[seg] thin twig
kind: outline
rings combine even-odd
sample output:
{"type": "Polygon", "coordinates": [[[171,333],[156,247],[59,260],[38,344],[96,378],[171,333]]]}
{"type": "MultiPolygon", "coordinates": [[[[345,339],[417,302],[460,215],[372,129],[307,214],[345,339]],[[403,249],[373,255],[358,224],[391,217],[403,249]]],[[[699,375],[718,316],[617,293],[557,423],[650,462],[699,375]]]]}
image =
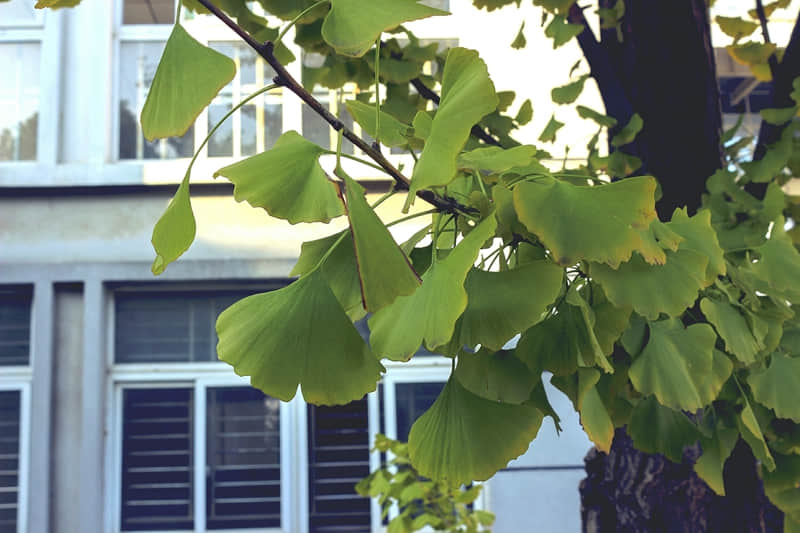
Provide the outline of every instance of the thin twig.
{"type": "MultiPolygon", "coordinates": [[[[771,43],[768,27],[768,23],[762,0],[756,0],[756,10],[760,23],[764,40],[767,45],[771,43]]],[[[773,79],[775,79],[777,74],[778,65],[776,53],[774,51],[768,58],[769,67],[773,79]]]]}
{"type": "MultiPolygon", "coordinates": [[[[395,180],[395,189],[400,190],[410,190],[410,180],[397,170],[380,152],[376,150],[349,129],[299,83],[297,82],[274,55],[274,44],[268,41],[262,44],[223,12],[209,0],[197,0],[236,34],[268,63],[276,73],[273,81],[291,91],[310,107],[330,125],[334,130],[342,132],[343,136],[356,146],[374,161],[390,176],[395,180]]],[[[475,211],[448,197],[439,197],[431,191],[417,191],[416,196],[443,211],[452,213],[458,211],[468,213],[475,211]]]]}
{"type": "MultiPolygon", "coordinates": [[[[433,102],[438,106],[440,102],[440,96],[430,89],[418,78],[415,78],[410,81],[412,85],[422,97],[433,102]]],[[[474,125],[471,129],[471,134],[486,143],[495,146],[501,146],[500,142],[482,129],[479,125],[474,125]]]]}

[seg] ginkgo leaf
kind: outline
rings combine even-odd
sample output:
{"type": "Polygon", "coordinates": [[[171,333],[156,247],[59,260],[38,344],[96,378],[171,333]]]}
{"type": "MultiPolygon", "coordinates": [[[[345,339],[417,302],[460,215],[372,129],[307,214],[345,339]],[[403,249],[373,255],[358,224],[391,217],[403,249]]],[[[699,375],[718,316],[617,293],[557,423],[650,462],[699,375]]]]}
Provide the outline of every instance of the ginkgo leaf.
{"type": "Polygon", "coordinates": [[[539,6],[552,13],[564,15],[568,13],[569,9],[577,0],[534,0],[532,4],[539,6]]]}
{"type": "Polygon", "coordinates": [[[294,276],[302,276],[311,272],[319,266],[329,286],[336,296],[340,304],[352,321],[358,320],[364,317],[366,311],[363,306],[361,287],[353,246],[353,241],[350,235],[342,236],[347,230],[316,240],[304,242],[301,247],[301,252],[298,261],[289,275],[294,276]],[[324,256],[326,261],[319,265],[324,256]]]}
{"type": "Polygon", "coordinates": [[[718,15],[714,19],[725,34],[737,40],[750,35],[758,28],[758,24],[754,22],[745,20],[739,17],[727,17],[718,15]]]}
{"type": "Polygon", "coordinates": [[[726,263],[723,250],[720,246],[714,229],[711,224],[711,211],[706,209],[698,211],[694,216],[689,217],[685,208],[675,210],[670,221],[664,225],[669,230],[679,235],[681,240],[678,244],[679,250],[690,250],[700,253],[708,258],[708,265],[706,270],[705,285],[710,285],[717,277],[726,273],[726,263]]]}
{"type": "Polygon", "coordinates": [[[553,40],[553,50],[568,42],[575,37],[584,31],[584,26],[580,24],[574,24],[568,23],[566,17],[559,15],[555,15],[545,30],[545,35],[553,40]]]}
{"type": "Polygon", "coordinates": [[[369,322],[371,333],[370,342],[377,355],[394,360],[408,360],[417,350],[423,342],[430,349],[449,343],[453,334],[456,322],[467,306],[467,294],[464,288],[465,279],[476,258],[483,243],[494,234],[497,219],[492,215],[482,221],[443,259],[434,261],[422,277],[422,285],[409,296],[400,296],[392,304],[381,309],[370,317],[369,322]]]}
{"type": "Polygon", "coordinates": [[[626,125],[613,137],[611,142],[612,146],[617,147],[623,146],[632,142],[636,137],[643,127],[643,120],[639,114],[635,113],[626,125]]]}
{"type": "Polygon", "coordinates": [[[342,171],[337,172],[345,180],[345,194],[347,205],[347,212],[356,255],[358,275],[360,280],[364,306],[368,311],[373,313],[390,304],[399,296],[407,296],[414,292],[420,284],[420,280],[406,256],[394,240],[387,228],[366,201],[364,189],[342,171]]]}
{"type": "Polygon", "coordinates": [[[196,224],[190,201],[189,176],[188,171],[171,201],[153,229],[151,242],[157,255],[151,267],[153,274],[160,275],[170,263],[174,261],[188,249],[196,237],[196,224]]]}
{"type": "Polygon", "coordinates": [[[718,428],[712,438],[700,437],[702,454],[693,466],[695,471],[719,496],[725,496],[725,491],[723,475],[724,464],[732,451],[738,439],[738,430],[730,428],[718,428]]]}
{"type": "Polygon", "coordinates": [[[724,381],[717,383],[718,378],[712,375],[714,356],[714,346],[717,336],[709,324],[694,324],[686,328],[676,318],[650,324],[650,338],[644,349],[634,360],[629,370],[629,377],[635,389],[644,394],[653,394],[662,405],[678,410],[696,410],[710,403],[708,388],[713,385],[718,391],[724,381]]]}
{"type": "Polygon", "coordinates": [[[430,133],[412,175],[410,190],[404,210],[408,209],[417,190],[446,185],[455,177],[457,169],[457,157],[469,137],[472,126],[479,122],[483,117],[496,109],[498,101],[494,86],[489,76],[486,65],[476,51],[457,47],[449,50],[442,75],[442,92],[440,102],[431,125],[430,133]]]}
{"type": "Polygon", "coordinates": [[[515,120],[518,124],[523,125],[528,124],[532,120],[533,114],[533,109],[532,104],[530,99],[526,99],[520,107],[515,118],[515,120]]]}
{"type": "Polygon", "coordinates": [[[747,365],[755,363],[757,354],[765,347],[754,336],[745,318],[738,309],[726,301],[721,301],[704,298],[700,303],[700,308],[708,320],[715,328],[723,340],[728,351],[734,355],[743,363],[747,365]]]}
{"type": "Polygon", "coordinates": [[[344,404],[361,398],[367,393],[375,390],[377,381],[383,369],[347,316],[318,269],[283,288],[266,293],[250,296],[232,305],[219,316],[216,328],[219,339],[217,348],[220,359],[231,364],[238,375],[250,376],[252,385],[272,396],[288,402],[295,396],[299,383],[305,402],[324,405],[344,404]]]}
{"type": "Polygon", "coordinates": [[[647,228],[656,215],[654,205],[655,180],[650,177],[631,178],[600,186],[578,186],[548,177],[541,177],[534,181],[521,183],[514,188],[514,205],[521,222],[549,248],[558,263],[565,266],[584,260],[607,263],[614,268],[631,257],[632,253],[644,245],[639,230],[647,228]]]}
{"type": "Polygon", "coordinates": [[[770,182],[778,175],[782,172],[784,167],[788,164],[793,152],[793,143],[795,127],[791,124],[784,128],[779,139],[775,142],[767,146],[765,154],[759,159],[741,164],[748,180],[758,183],[766,183],[770,182]]]}
{"type": "Polygon", "coordinates": [[[324,21],[321,30],[323,39],[340,54],[359,58],[371,47],[382,32],[392,29],[406,22],[438,15],[447,15],[448,12],[426,6],[415,0],[373,0],[366,2],[359,0],[331,0],[331,8],[324,21]]]}
{"type": "Polygon", "coordinates": [[[800,423],[800,401],[798,401],[798,391],[800,391],[800,359],[789,357],[779,353],[774,353],[771,357],[771,361],[767,369],[759,373],[750,374],[748,381],[751,387],[754,399],[760,403],[774,410],[776,415],[780,418],[792,419],[795,423],[800,423]]]}
{"type": "Polygon", "coordinates": [[[766,284],[765,292],[777,292],[794,302],[800,302],[800,289],[797,282],[800,277],[800,254],[794,246],[790,236],[784,230],[784,217],[780,217],[775,222],[770,238],[756,250],[760,255],[758,261],[750,267],[752,274],[759,280],[766,284]]]}
{"type": "Polygon", "coordinates": [[[353,118],[361,127],[363,131],[387,146],[393,147],[406,145],[409,141],[409,136],[411,127],[401,122],[391,115],[383,111],[380,112],[380,131],[376,137],[375,127],[376,125],[375,115],[376,111],[375,106],[356,100],[350,100],[346,102],[347,108],[353,118]]]}
{"type": "Polygon", "coordinates": [[[596,122],[598,125],[609,128],[613,128],[617,124],[617,120],[615,118],[605,115],[585,106],[577,105],[576,110],[581,118],[590,119],[596,122]]]}
{"type": "Polygon", "coordinates": [[[597,447],[601,451],[609,454],[614,434],[614,424],[595,386],[599,380],[601,375],[596,369],[582,368],[578,372],[578,392],[576,408],[580,415],[580,421],[588,437],[597,447]]]}
{"type": "Polygon", "coordinates": [[[586,81],[590,76],[586,74],[579,77],[578,79],[563,86],[555,88],[551,90],[551,98],[554,103],[559,104],[571,104],[578,98],[583,90],[586,81]]]}
{"type": "Polygon", "coordinates": [[[762,431],[750,404],[745,397],[744,399],[745,404],[737,421],[742,438],[747,442],[756,458],[770,471],[774,471],[776,467],[774,459],[764,438],[762,431]]]}
{"type": "Polygon", "coordinates": [[[670,316],[678,316],[695,302],[699,290],[705,286],[704,279],[708,261],[706,256],[691,250],[680,250],[676,252],[666,251],[666,262],[662,265],[649,265],[638,254],[615,269],[603,264],[591,263],[591,276],[601,284],[609,300],[618,306],[632,306],[636,312],[652,320],[657,319],[662,312],[670,316]],[[670,290],[664,290],[669,285],[670,290]]]}
{"type": "Polygon", "coordinates": [[[180,24],[175,24],[173,28],[162,55],[141,113],[142,132],[147,140],[170,137],[179,137],[185,134],[200,113],[214,98],[221,89],[234,78],[236,69],[235,64],[230,58],[198,42],[186,32],[180,24]],[[188,91],[181,88],[192,87],[188,91]]]}
{"type": "Polygon", "coordinates": [[[478,171],[482,170],[497,173],[506,171],[515,167],[521,167],[529,164],[538,152],[537,147],[530,145],[524,145],[506,149],[495,146],[478,148],[462,154],[458,157],[458,166],[478,171]]]}
{"type": "Polygon", "coordinates": [[[483,349],[474,354],[461,351],[458,357],[458,365],[455,372],[455,376],[464,387],[471,392],[485,399],[509,403],[520,404],[527,401],[537,380],[524,363],[515,357],[513,351],[500,350],[495,353],[483,349]]]}
{"type": "Polygon", "coordinates": [[[218,170],[213,175],[227,177],[234,185],[234,198],[238,201],[247,201],[251,206],[264,208],[271,216],[288,220],[292,224],[300,222],[327,222],[336,217],[344,214],[344,206],[339,196],[338,187],[328,178],[317,159],[326,150],[303,138],[295,130],[282,134],[271,149],[218,170]]]}
{"type": "Polygon", "coordinates": [[[764,120],[769,123],[775,125],[782,125],[792,120],[797,115],[798,107],[794,107],[775,109],[762,109],[758,112],[764,120]]]}
{"type": "Polygon", "coordinates": [[[515,405],[484,399],[467,390],[452,376],[435,402],[413,425],[410,432],[408,443],[411,462],[421,475],[456,486],[489,478],[515,458],[525,452],[536,435],[543,419],[542,412],[528,404],[515,405]]]}
{"type": "Polygon", "coordinates": [[[571,286],[570,291],[575,292],[574,296],[567,295],[555,314],[530,328],[522,334],[516,350],[516,355],[527,364],[530,370],[537,375],[546,370],[558,376],[573,374],[579,366],[592,366],[599,363],[608,372],[612,371],[595,335],[591,316],[579,301],[583,300],[571,286]]]}
{"type": "Polygon", "coordinates": [[[459,321],[457,328],[459,332],[459,346],[473,347],[479,344],[493,350],[498,350],[515,335],[527,329],[542,319],[547,306],[554,302],[561,290],[564,272],[562,268],[548,261],[537,261],[517,269],[493,272],[471,269],[464,284],[468,297],[468,304],[459,321]]]}
{"type": "Polygon", "coordinates": [[[551,117],[538,139],[543,142],[555,142],[557,133],[565,124],[556,119],[554,114],[551,117]]]}
{"type": "Polygon", "coordinates": [[[82,0],[38,0],[34,7],[37,9],[41,9],[48,8],[57,9],[67,7],[73,7],[79,4],[82,0]]]}
{"type": "Polygon", "coordinates": [[[768,43],[748,42],[743,44],[731,45],[725,47],[733,59],[743,65],[750,65],[766,63],[768,59],[775,51],[777,47],[774,43],[768,43]]]}
{"type": "Polygon", "coordinates": [[[662,405],[651,395],[638,402],[634,410],[627,430],[637,449],[647,453],[658,453],[662,454],[672,461],[681,463],[684,448],[696,442],[701,435],[699,431],[684,414],[662,405]]]}
{"type": "Polygon", "coordinates": [[[521,49],[525,47],[527,42],[524,32],[525,23],[524,19],[521,25],[516,36],[512,42],[510,46],[515,49],[521,49]]]}

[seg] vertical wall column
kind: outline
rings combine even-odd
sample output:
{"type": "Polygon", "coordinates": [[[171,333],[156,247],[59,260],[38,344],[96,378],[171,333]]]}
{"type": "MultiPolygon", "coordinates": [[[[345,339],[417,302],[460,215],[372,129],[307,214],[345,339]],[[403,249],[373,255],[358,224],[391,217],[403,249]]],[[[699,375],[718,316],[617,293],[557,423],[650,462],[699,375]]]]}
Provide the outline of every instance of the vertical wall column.
{"type": "Polygon", "coordinates": [[[33,337],[31,348],[32,375],[30,421],[30,452],[27,515],[27,531],[31,533],[48,532],[49,527],[50,463],[51,397],[53,338],[53,285],[50,280],[36,282],[34,286],[32,307],[33,311],[32,325],[33,337]]]}
{"type": "Polygon", "coordinates": [[[104,288],[101,279],[91,279],[86,281],[84,288],[84,323],[83,328],[84,354],[82,366],[81,395],[81,434],[79,492],[80,532],[103,532],[106,511],[104,503],[104,473],[105,439],[104,435],[105,407],[106,402],[105,391],[106,360],[105,355],[105,329],[106,325],[104,288]]]}

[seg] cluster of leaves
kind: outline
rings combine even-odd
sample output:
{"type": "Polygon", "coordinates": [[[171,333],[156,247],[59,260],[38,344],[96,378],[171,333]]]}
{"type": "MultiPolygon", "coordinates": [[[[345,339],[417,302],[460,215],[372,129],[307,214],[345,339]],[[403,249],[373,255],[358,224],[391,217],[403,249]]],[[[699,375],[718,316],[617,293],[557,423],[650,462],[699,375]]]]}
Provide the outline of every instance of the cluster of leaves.
{"type": "Polygon", "coordinates": [[[376,498],[381,507],[383,520],[387,519],[391,510],[396,512],[388,522],[387,533],[403,533],[417,531],[427,527],[439,531],[458,533],[469,533],[488,532],[487,527],[493,525],[495,517],[491,512],[473,508],[483,486],[477,484],[464,488],[451,486],[447,483],[429,479],[419,474],[410,461],[407,444],[391,439],[378,433],[373,450],[386,455],[387,459],[383,465],[356,485],[356,491],[363,496],[376,498]]]}
{"type": "MultiPolygon", "coordinates": [[[[365,93],[346,105],[356,122],[378,142],[407,149],[416,158],[410,180],[388,165],[377,150],[367,150],[377,167],[398,181],[393,193],[408,189],[405,210],[421,198],[436,206],[426,227],[398,246],[387,227],[418,215],[404,216],[386,225],[367,202],[363,188],[338,165],[341,153],[323,149],[292,131],[283,134],[272,149],[217,171],[234,184],[234,197],[291,223],[323,223],[346,216],[349,229],[305,244],[293,272],[299,279],[282,289],[245,298],[222,313],[217,323],[219,356],[269,395],[289,401],[300,387],[306,402],[342,405],[374,390],[384,368],[379,360],[408,361],[421,346],[452,358],[454,371],[435,403],[411,428],[407,454],[418,475],[455,487],[488,478],[527,449],[546,415],[559,422],[542,386],[543,373],[571,399],[592,442],[608,452],[616,427],[626,426],[637,448],[681,461],[684,447],[700,441],[703,452],[694,469],[717,493],[724,493],[723,466],[740,435],[763,465],[766,493],[787,515],[788,527],[800,527],[800,320],[793,307],[800,302],[798,236],[785,222],[800,216],[800,200],[786,196],[781,187],[799,165],[794,117],[800,105],[800,84],[796,84],[795,107],[763,111],[764,119],[788,125],[760,161],[738,162],[735,132],[726,133],[731,165],[709,177],[703,208],[694,215],[678,208],[668,220],[658,220],[654,206],[659,185],[652,176],[633,176],[642,162],[624,151],[644,125],[637,114],[624,126],[597,111],[577,105],[578,116],[599,126],[583,165],[554,171],[545,164],[550,154],[535,145],[521,145],[510,137],[516,127],[530,120],[532,107],[525,102],[514,119],[506,114],[514,94],[497,92],[477,51],[456,47],[446,51],[421,43],[402,23],[444,13],[410,0],[344,0],[260,0],[269,12],[297,26],[296,43],[326,58],[307,78],[333,89],[352,79],[365,93]],[[747,183],[768,183],[764,199],[754,197],[744,188],[747,183]],[[327,154],[338,156],[333,179],[318,161],[327,154]],[[369,313],[369,344],[352,324],[369,313]],[[439,106],[429,110],[424,92],[440,90],[439,106]],[[421,73],[428,62],[440,65],[432,77],[421,73]],[[609,136],[610,154],[598,147],[603,134],[609,136]],[[377,98],[376,78],[385,87],[385,98],[377,98]],[[383,33],[406,37],[382,41],[383,33]],[[503,348],[518,335],[516,348],[503,348]]],[[[231,60],[196,42],[177,23],[169,40],[141,118],[147,137],[180,135],[234,74],[231,60]]],[[[191,164],[177,193],[153,232],[157,274],[189,247],[195,232],[189,194],[191,164]]],[[[545,31],[556,47],[579,34],[567,18],[575,0],[535,0],[551,20],[545,31]]],[[[218,4],[250,33],[276,34],[240,0],[224,0],[218,4]]],[[[557,104],[574,104],[588,78],[580,75],[551,94],[557,104]]],[[[376,493],[393,484],[386,474],[375,474],[368,484],[376,493]]],[[[539,140],[552,143],[561,124],[553,116],[539,140]]],[[[305,90],[280,72],[275,82],[306,98],[305,90]]],[[[607,25],[618,24],[625,6],[600,13],[607,25]]],[[[497,8],[514,0],[477,0],[478,7],[497,8]]],[[[270,60],[278,45],[257,48],[270,60]]],[[[186,6],[202,10],[203,0],[186,0],[186,6]]]]}

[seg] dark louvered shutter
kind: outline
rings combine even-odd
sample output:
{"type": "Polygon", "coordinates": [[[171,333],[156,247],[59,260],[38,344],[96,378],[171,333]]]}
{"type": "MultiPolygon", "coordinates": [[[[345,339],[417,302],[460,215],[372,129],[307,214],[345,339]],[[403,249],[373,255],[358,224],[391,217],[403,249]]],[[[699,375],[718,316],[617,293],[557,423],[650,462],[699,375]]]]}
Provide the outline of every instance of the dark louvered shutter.
{"type": "Polygon", "coordinates": [[[19,481],[20,395],[19,391],[0,391],[0,532],[15,532],[17,528],[19,481]]]}
{"type": "Polygon", "coordinates": [[[0,366],[22,366],[29,365],[31,305],[32,294],[29,290],[20,290],[0,291],[0,366]]]}
{"type": "Polygon", "coordinates": [[[369,474],[369,443],[367,398],[342,406],[308,406],[309,440],[309,504],[309,528],[312,533],[370,533],[370,499],[359,496],[354,489],[355,484],[369,474]]]}
{"type": "Polygon", "coordinates": [[[193,448],[192,444],[193,424],[193,390],[185,388],[129,389],[124,391],[124,413],[122,464],[122,531],[182,530],[193,529],[193,448]]]}

